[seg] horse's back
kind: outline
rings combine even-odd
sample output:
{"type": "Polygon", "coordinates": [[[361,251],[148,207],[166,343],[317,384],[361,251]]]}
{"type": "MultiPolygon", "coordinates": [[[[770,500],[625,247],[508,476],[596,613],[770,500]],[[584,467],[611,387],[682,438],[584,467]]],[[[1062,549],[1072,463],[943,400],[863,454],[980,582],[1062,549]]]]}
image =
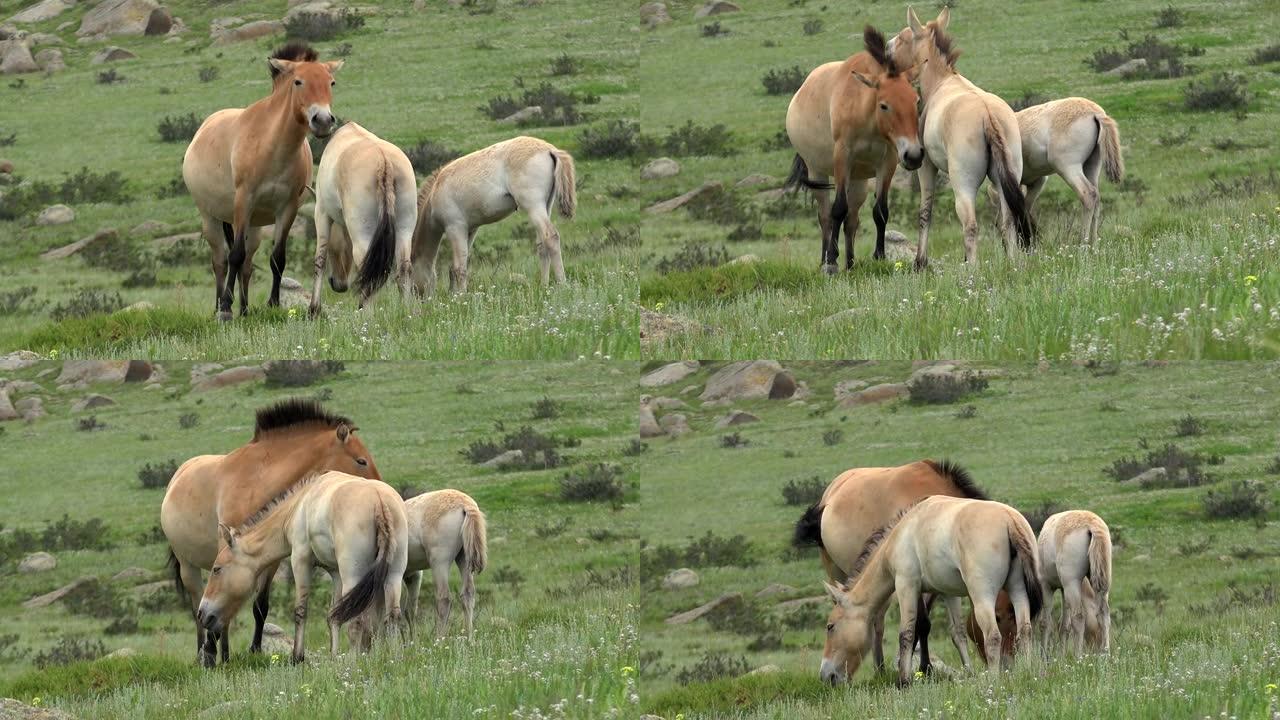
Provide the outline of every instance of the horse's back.
{"type": "Polygon", "coordinates": [[[219,470],[223,455],[201,455],[189,459],[176,471],[167,488],[161,507],[161,526],[175,554],[181,560],[206,569],[212,566],[218,547],[217,527],[218,523],[217,500],[222,484],[222,475],[219,470]]]}

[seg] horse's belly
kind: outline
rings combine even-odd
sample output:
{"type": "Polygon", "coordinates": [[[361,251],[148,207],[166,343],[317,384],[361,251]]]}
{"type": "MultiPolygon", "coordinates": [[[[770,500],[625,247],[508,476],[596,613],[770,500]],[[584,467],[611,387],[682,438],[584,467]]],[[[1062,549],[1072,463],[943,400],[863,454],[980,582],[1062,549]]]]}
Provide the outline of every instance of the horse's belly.
{"type": "Polygon", "coordinates": [[[934,562],[926,566],[923,581],[927,589],[940,594],[951,596],[964,596],[968,594],[968,589],[958,568],[949,563],[938,563],[934,562]]]}

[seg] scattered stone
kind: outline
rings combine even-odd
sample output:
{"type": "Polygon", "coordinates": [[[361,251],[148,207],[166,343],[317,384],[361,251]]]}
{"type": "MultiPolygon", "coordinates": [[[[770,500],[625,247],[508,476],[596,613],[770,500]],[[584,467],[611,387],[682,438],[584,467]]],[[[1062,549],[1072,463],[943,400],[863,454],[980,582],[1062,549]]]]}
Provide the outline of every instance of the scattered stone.
{"type": "MultiPolygon", "coordinates": [[[[163,21],[153,21],[153,16],[157,10],[163,10],[160,6],[151,0],[103,0],[85,14],[77,31],[79,37],[143,35],[148,34],[148,29],[153,27],[153,22],[159,23],[163,21]]],[[[169,28],[165,26],[163,32],[167,32],[169,28]]]]}
{"type": "Polygon", "coordinates": [[[213,390],[265,379],[265,370],[260,366],[244,366],[227,369],[211,376],[202,378],[200,382],[193,384],[193,390],[200,392],[213,390]]]}
{"type": "Polygon", "coordinates": [[[713,0],[700,8],[695,13],[695,19],[719,14],[737,12],[741,11],[741,7],[735,3],[727,0],[713,0]]]}
{"type": "Polygon", "coordinates": [[[659,2],[648,2],[641,6],[639,11],[642,24],[651,29],[655,28],[659,25],[672,22],[672,18],[669,14],[665,3],[659,2]]]}
{"type": "Polygon", "coordinates": [[[225,45],[284,33],[284,24],[280,21],[261,20],[247,23],[233,29],[227,29],[216,34],[215,45],[225,45]]]}
{"type": "Polygon", "coordinates": [[[771,185],[777,182],[776,178],[764,174],[756,173],[747,176],[735,183],[735,187],[751,187],[765,185],[771,185]]]}
{"type": "Polygon", "coordinates": [[[263,625],[263,635],[270,636],[282,637],[286,635],[285,630],[276,624],[267,622],[263,625]]]}
{"type": "Polygon", "coordinates": [[[123,647],[106,655],[103,659],[129,658],[137,655],[138,654],[136,650],[130,647],[123,647]]]}
{"type": "Polygon", "coordinates": [[[20,419],[22,416],[14,406],[11,401],[8,388],[0,388],[0,421],[8,421],[20,419]]]}
{"type": "Polygon", "coordinates": [[[8,353],[0,357],[0,371],[12,371],[21,370],[30,367],[39,363],[43,360],[42,356],[34,352],[27,350],[17,350],[8,353]]]}
{"type": "Polygon", "coordinates": [[[152,220],[146,220],[130,230],[130,236],[152,236],[161,234],[169,230],[169,225],[160,221],[152,220]]]}
{"type": "Polygon", "coordinates": [[[112,243],[116,241],[118,235],[114,229],[102,229],[91,235],[61,247],[49,250],[41,254],[41,259],[47,261],[64,259],[78,253],[91,245],[102,243],[112,243]]]}
{"type": "Polygon", "coordinates": [[[658,313],[641,307],[640,312],[640,336],[642,348],[649,347],[671,336],[715,332],[715,328],[681,316],[658,313]]]}
{"type": "Polygon", "coordinates": [[[753,676],[765,674],[780,673],[782,670],[777,664],[767,664],[765,665],[750,671],[743,676],[753,676]]]}
{"type": "Polygon", "coordinates": [[[657,397],[650,400],[649,405],[656,410],[664,410],[683,409],[688,407],[687,403],[677,398],[661,397],[657,397]]]}
{"type": "Polygon", "coordinates": [[[729,413],[717,421],[715,425],[716,429],[722,429],[734,426],[758,422],[761,420],[756,416],[747,412],[738,410],[734,410],[729,413]]]}
{"type": "Polygon", "coordinates": [[[56,204],[46,208],[39,213],[36,219],[36,225],[41,226],[50,226],[66,224],[74,221],[76,216],[73,209],[63,204],[56,204]]]}
{"type": "Polygon", "coordinates": [[[723,595],[705,604],[691,610],[669,617],[665,620],[666,624],[676,625],[685,624],[698,620],[709,613],[726,604],[743,603],[743,596],[737,592],[732,592],[723,595]]]}
{"type": "Polygon", "coordinates": [[[1150,468],[1127,480],[1125,484],[1131,484],[1140,486],[1145,485],[1158,485],[1167,480],[1168,476],[1167,468],[1160,466],[1150,468]]]}
{"type": "Polygon", "coordinates": [[[23,421],[31,423],[48,415],[43,406],[43,401],[38,397],[28,397],[21,399],[16,405],[16,409],[21,413],[23,421]]]}
{"type": "Polygon", "coordinates": [[[682,396],[687,396],[692,394],[696,394],[699,390],[701,386],[695,384],[687,386],[681,390],[679,394],[682,396]]]}
{"type": "Polygon", "coordinates": [[[675,383],[697,372],[700,367],[699,361],[682,361],[668,364],[650,372],[642,377],[639,382],[640,387],[659,387],[675,383]]]}
{"type": "Polygon", "coordinates": [[[672,571],[666,575],[662,582],[662,588],[669,590],[673,590],[690,588],[698,585],[700,581],[698,574],[694,570],[687,568],[682,568],[672,571]]]}
{"type": "Polygon", "coordinates": [[[56,380],[57,384],[121,383],[126,381],[132,373],[135,378],[146,379],[140,376],[149,371],[150,364],[143,361],[117,360],[70,360],[64,362],[61,371],[56,380]],[[137,368],[133,367],[135,362],[140,364],[137,368]]]}
{"type": "Polygon", "coordinates": [[[66,68],[64,58],[61,50],[57,48],[46,48],[36,53],[35,60],[41,69],[47,73],[59,72],[66,68]]]}
{"type": "Polygon", "coordinates": [[[115,62],[138,58],[136,54],[126,49],[114,46],[109,46],[96,53],[91,60],[91,65],[98,65],[110,62],[115,62]]]}
{"type": "Polygon", "coordinates": [[[112,581],[120,582],[138,580],[151,577],[151,572],[143,568],[137,567],[130,567],[124,569],[112,576],[112,581]]]}
{"type": "Polygon", "coordinates": [[[829,596],[825,595],[821,595],[784,601],[777,605],[778,609],[789,610],[795,608],[816,605],[823,605],[831,602],[829,596]]]}
{"type": "Polygon", "coordinates": [[[796,588],[785,584],[778,583],[774,583],[765,587],[755,594],[755,598],[760,599],[768,598],[780,595],[788,595],[796,592],[796,588]]]}
{"type": "Polygon", "coordinates": [[[1133,58],[1112,69],[1103,73],[1108,76],[1126,78],[1142,73],[1148,68],[1148,61],[1144,58],[1133,58]]]}
{"type": "Polygon", "coordinates": [[[665,430],[659,425],[654,414],[653,410],[649,407],[648,403],[642,402],[639,409],[639,437],[646,438],[660,437],[666,434],[665,430]]]}
{"type": "Polygon", "coordinates": [[[136,586],[128,590],[136,597],[143,598],[162,592],[173,592],[173,580],[161,580],[136,586]]]}
{"type": "Polygon", "coordinates": [[[158,7],[151,12],[146,26],[143,33],[147,36],[153,36],[168,35],[175,27],[177,23],[167,8],[162,7],[158,7]]]}
{"type": "Polygon", "coordinates": [[[853,394],[868,387],[869,383],[865,381],[853,379],[855,380],[848,380],[837,383],[834,388],[834,400],[840,401],[853,394]]]}
{"type": "Polygon", "coordinates": [[[201,232],[194,232],[190,233],[183,233],[155,239],[153,243],[157,250],[162,250],[170,248],[178,244],[183,243],[200,241],[202,238],[201,232]]]}
{"type": "Polygon", "coordinates": [[[761,261],[757,255],[748,253],[737,257],[729,261],[728,265],[751,264],[761,261]]]}
{"type": "Polygon", "coordinates": [[[680,171],[680,166],[678,162],[670,158],[662,157],[650,161],[644,166],[641,172],[641,178],[646,180],[657,179],[663,179],[676,176],[680,171]]]}
{"type": "Polygon", "coordinates": [[[36,23],[51,20],[75,5],[75,0],[45,0],[29,7],[9,18],[9,22],[20,23],[36,23]]]}
{"type": "Polygon", "coordinates": [[[74,720],[71,716],[57,709],[31,706],[11,698],[1,698],[0,703],[0,720],[74,720]]]}
{"type": "Polygon", "coordinates": [[[0,160],[0,174],[9,175],[13,173],[15,168],[13,163],[8,160],[0,160]]]}
{"type": "Polygon", "coordinates": [[[886,259],[891,262],[913,262],[917,254],[917,247],[915,243],[910,243],[904,234],[896,230],[887,230],[885,236],[885,245],[886,259]]]}
{"type": "Polygon", "coordinates": [[[83,584],[94,581],[95,577],[85,576],[43,595],[37,596],[23,602],[23,607],[27,609],[33,609],[46,607],[59,600],[76,589],[83,584]]]}
{"type": "Polygon", "coordinates": [[[794,378],[775,361],[769,360],[731,362],[713,375],[708,381],[704,390],[699,397],[702,401],[764,399],[789,399],[795,394],[796,386],[794,378]]]}
{"type": "Polygon", "coordinates": [[[304,289],[302,284],[297,280],[288,276],[282,276],[280,286],[282,290],[300,290],[304,289]]]}
{"type": "Polygon", "coordinates": [[[652,214],[668,213],[678,209],[706,193],[713,192],[723,187],[719,181],[709,181],[698,187],[674,198],[659,202],[647,207],[645,211],[652,214]]]}
{"type": "Polygon", "coordinates": [[[33,57],[27,44],[22,39],[0,40],[0,74],[6,75],[36,72],[41,69],[33,57]]]}
{"type": "Polygon", "coordinates": [[[905,399],[910,397],[910,390],[906,384],[898,383],[886,383],[869,387],[851,394],[839,401],[838,406],[842,408],[848,408],[881,403],[899,399],[905,399]]]}
{"type": "Polygon", "coordinates": [[[691,431],[685,415],[677,413],[665,415],[659,420],[659,426],[664,430],[666,434],[671,436],[676,437],[686,434],[691,431]]]}
{"type": "Polygon", "coordinates": [[[504,452],[480,464],[481,467],[500,469],[521,464],[525,461],[523,450],[513,449],[504,452]]]}
{"type": "Polygon", "coordinates": [[[57,565],[57,560],[52,554],[45,552],[38,552],[27,555],[18,566],[18,573],[27,574],[49,571],[55,569],[57,565]]]}
{"type": "Polygon", "coordinates": [[[541,106],[528,106],[498,121],[501,124],[515,125],[542,117],[542,110],[541,106]]]}
{"type": "Polygon", "coordinates": [[[149,301],[142,300],[125,307],[124,310],[128,312],[146,312],[155,309],[155,304],[149,301]]]}
{"type": "Polygon", "coordinates": [[[71,408],[72,412],[82,412],[88,410],[115,405],[117,403],[108,396],[97,394],[91,394],[74,403],[71,408]]]}

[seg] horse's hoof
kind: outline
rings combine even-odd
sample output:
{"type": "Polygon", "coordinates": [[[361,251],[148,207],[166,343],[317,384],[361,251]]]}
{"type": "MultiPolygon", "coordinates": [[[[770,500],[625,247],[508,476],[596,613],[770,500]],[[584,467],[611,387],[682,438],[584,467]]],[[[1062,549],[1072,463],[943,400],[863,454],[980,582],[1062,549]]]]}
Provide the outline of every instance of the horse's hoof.
{"type": "Polygon", "coordinates": [[[305,664],[305,655],[295,653],[291,655],[291,662],[296,665],[297,664],[305,664]]]}
{"type": "Polygon", "coordinates": [[[218,311],[216,314],[217,319],[222,322],[230,322],[232,319],[232,313],[229,311],[218,311]]]}
{"type": "Polygon", "coordinates": [[[321,306],[317,305],[311,305],[308,312],[309,318],[313,320],[318,319],[321,315],[321,306]]]}
{"type": "Polygon", "coordinates": [[[917,257],[914,263],[914,269],[917,271],[925,271],[928,267],[928,262],[927,258],[923,258],[917,257]]]}
{"type": "Polygon", "coordinates": [[[876,261],[882,261],[886,260],[886,255],[882,252],[877,252],[873,254],[872,259],[876,261]]]}
{"type": "Polygon", "coordinates": [[[835,264],[824,264],[822,270],[826,275],[835,276],[839,270],[835,264]]]}
{"type": "Polygon", "coordinates": [[[202,667],[207,668],[214,668],[216,664],[216,655],[201,653],[199,657],[199,662],[202,667]]]}

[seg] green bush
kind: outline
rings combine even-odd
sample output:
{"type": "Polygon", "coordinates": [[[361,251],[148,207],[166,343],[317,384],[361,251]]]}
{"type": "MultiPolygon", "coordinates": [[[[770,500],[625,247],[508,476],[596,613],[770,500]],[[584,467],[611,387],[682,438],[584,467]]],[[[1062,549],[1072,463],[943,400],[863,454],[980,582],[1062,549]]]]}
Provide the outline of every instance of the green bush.
{"type": "Polygon", "coordinates": [[[565,501],[578,502],[591,501],[619,502],[625,494],[625,486],[621,476],[622,472],[619,467],[602,463],[595,463],[582,470],[565,473],[560,480],[560,498],[565,501]]]}
{"type": "Polygon", "coordinates": [[[179,466],[177,459],[172,459],[154,464],[148,462],[136,473],[142,487],[147,489],[166,488],[179,466]]]}

